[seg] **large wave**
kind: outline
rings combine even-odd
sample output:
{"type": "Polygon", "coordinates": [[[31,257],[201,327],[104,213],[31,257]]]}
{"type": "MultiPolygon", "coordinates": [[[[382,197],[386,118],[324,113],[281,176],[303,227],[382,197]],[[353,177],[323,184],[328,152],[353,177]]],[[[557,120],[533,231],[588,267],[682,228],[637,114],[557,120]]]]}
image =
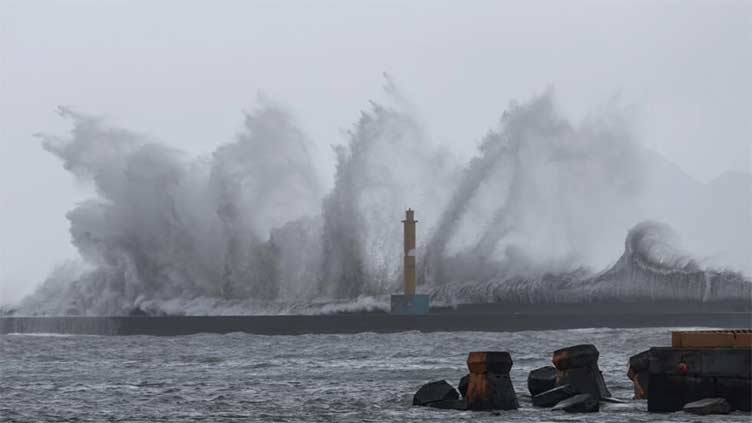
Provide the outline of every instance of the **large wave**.
{"type": "Polygon", "coordinates": [[[72,240],[83,261],[61,265],[18,308],[18,313],[56,315],[316,313],[385,309],[390,294],[401,290],[402,215],[407,206],[417,210],[419,222],[419,291],[431,294],[437,304],[477,302],[538,303],[659,299],[708,301],[752,298],[750,280],[739,272],[712,270],[678,248],[679,242],[667,225],[643,222],[647,210],[657,196],[668,202],[689,200],[653,190],[646,150],[638,144],[617,111],[609,110],[574,124],[559,113],[550,90],[526,103],[509,105],[498,126],[482,139],[476,156],[463,166],[431,141],[391,82],[387,83],[388,105],[373,103],[354,126],[345,145],[337,146],[334,185],[328,192],[318,181],[308,139],[288,112],[276,104],[263,100],[256,111],[246,116],[242,133],[207,157],[194,158],[140,134],[109,126],[105,120],[61,109],[61,116],[71,120],[74,128],[68,138],[43,136],[43,147],[61,159],[65,168],[94,187],[96,196],[68,212],[72,240]],[[615,264],[608,266],[628,227],[635,225],[628,233],[625,252],[615,264]]]}
{"type": "Polygon", "coordinates": [[[626,238],[624,252],[615,264],[601,272],[593,274],[586,269],[580,268],[565,272],[535,271],[533,267],[524,272],[502,272],[494,278],[449,284],[429,290],[433,298],[443,304],[472,303],[548,304],[557,303],[640,302],[668,301],[695,302],[735,301],[752,299],[752,282],[741,273],[727,270],[704,269],[675,244],[677,236],[671,228],[662,223],[647,221],[640,223],[630,230],[626,238]]]}

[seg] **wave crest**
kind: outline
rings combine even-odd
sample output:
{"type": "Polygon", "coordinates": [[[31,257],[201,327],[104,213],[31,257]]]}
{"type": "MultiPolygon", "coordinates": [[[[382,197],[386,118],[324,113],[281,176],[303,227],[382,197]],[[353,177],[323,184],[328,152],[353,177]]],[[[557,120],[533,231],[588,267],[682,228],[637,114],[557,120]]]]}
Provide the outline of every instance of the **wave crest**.
{"type": "Polygon", "coordinates": [[[108,126],[104,120],[61,109],[61,115],[73,122],[70,138],[43,136],[43,147],[61,159],[65,168],[93,186],[96,196],[68,212],[72,240],[84,263],[61,265],[17,310],[25,314],[119,315],[133,313],[166,314],[279,314],[385,310],[389,294],[400,291],[402,232],[399,222],[406,207],[417,210],[420,230],[417,251],[419,291],[431,294],[435,304],[482,303],[492,302],[526,304],[648,300],[707,301],[749,299],[751,282],[740,273],[707,269],[681,249],[669,225],[643,221],[628,231],[623,254],[616,263],[608,267],[625,231],[645,213],[641,205],[651,184],[643,171],[649,154],[636,143],[619,113],[605,112],[573,124],[559,113],[550,90],[524,104],[512,103],[496,127],[481,140],[476,156],[464,165],[433,143],[391,80],[386,89],[391,105],[373,103],[349,132],[347,144],[334,148],[337,156],[333,188],[325,195],[310,155],[310,141],[285,109],[264,99],[256,111],[246,116],[242,133],[207,157],[192,158],[140,134],[108,126]]]}

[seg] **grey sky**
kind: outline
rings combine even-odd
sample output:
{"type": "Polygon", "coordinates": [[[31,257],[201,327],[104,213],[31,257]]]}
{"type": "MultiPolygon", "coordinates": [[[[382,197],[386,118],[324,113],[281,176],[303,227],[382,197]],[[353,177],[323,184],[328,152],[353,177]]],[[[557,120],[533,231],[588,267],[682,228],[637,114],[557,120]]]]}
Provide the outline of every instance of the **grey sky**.
{"type": "Polygon", "coordinates": [[[633,111],[634,124],[642,142],[660,152],[698,180],[707,181],[728,170],[750,171],[752,121],[749,116],[752,93],[752,1],[593,2],[409,1],[272,2],[98,1],[37,2],[4,0],[0,7],[0,304],[15,301],[41,281],[55,264],[77,255],[69,243],[65,213],[88,194],[31,135],[36,132],[64,134],[70,126],[55,113],[57,105],[68,105],[79,111],[108,116],[113,123],[145,133],[194,154],[207,153],[232,138],[242,123],[241,110],[253,109],[259,90],[290,108],[318,147],[315,152],[324,180],[331,181],[332,161],[329,145],[338,143],[370,99],[379,98],[384,70],[392,75],[415,106],[430,135],[460,155],[470,156],[479,138],[494,124],[510,100],[524,100],[553,84],[560,104],[572,117],[580,117],[616,96],[633,111]]]}

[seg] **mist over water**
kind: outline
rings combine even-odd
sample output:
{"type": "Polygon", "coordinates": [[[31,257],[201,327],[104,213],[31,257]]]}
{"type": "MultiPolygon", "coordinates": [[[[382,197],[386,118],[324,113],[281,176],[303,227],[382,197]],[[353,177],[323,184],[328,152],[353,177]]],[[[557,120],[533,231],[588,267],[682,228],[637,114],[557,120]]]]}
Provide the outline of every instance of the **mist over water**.
{"type": "Polygon", "coordinates": [[[389,294],[401,291],[402,220],[406,207],[417,210],[419,291],[431,294],[435,303],[591,301],[601,299],[670,299],[705,301],[752,298],[748,252],[752,250],[752,212],[749,199],[752,176],[745,174],[727,174],[707,186],[694,181],[658,155],[642,147],[616,106],[573,123],[560,113],[551,90],[522,103],[511,103],[494,129],[481,139],[476,154],[468,163],[461,163],[433,142],[389,79],[384,103],[372,103],[349,132],[346,144],[335,146],[334,186],[323,187],[310,154],[311,142],[286,109],[265,99],[245,118],[243,132],[208,156],[194,158],[138,133],[110,126],[105,120],[60,108],[60,114],[74,126],[69,137],[42,136],[44,148],[59,158],[68,171],[94,187],[95,196],[68,212],[72,241],[80,253],[82,261],[62,264],[17,310],[24,314],[118,315],[134,312],[188,314],[311,313],[385,308],[389,294]]]}

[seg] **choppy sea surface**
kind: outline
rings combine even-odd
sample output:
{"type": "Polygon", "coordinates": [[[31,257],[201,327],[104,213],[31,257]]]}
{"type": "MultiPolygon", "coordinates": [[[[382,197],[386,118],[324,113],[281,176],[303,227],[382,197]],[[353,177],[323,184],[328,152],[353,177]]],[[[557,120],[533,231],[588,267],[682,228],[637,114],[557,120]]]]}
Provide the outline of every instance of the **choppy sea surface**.
{"type": "Polygon", "coordinates": [[[738,412],[728,416],[700,417],[684,413],[648,414],[645,401],[632,401],[632,386],[626,374],[627,357],[649,347],[670,345],[670,329],[593,329],[499,333],[458,332],[337,335],[262,336],[237,333],[225,335],[206,334],[175,337],[122,336],[0,335],[0,422],[74,421],[79,422],[125,421],[129,422],[194,421],[219,422],[265,421],[286,422],[424,422],[447,421],[528,422],[637,422],[650,421],[695,422],[701,421],[750,422],[750,416],[738,412]],[[554,349],[581,343],[593,343],[601,352],[599,364],[613,396],[630,401],[624,404],[603,404],[599,413],[578,415],[533,408],[527,391],[526,378],[529,370],[549,364],[554,349]],[[511,375],[522,408],[498,413],[442,410],[410,406],[413,394],[424,383],[442,378],[455,385],[466,372],[466,353],[475,350],[507,350],[515,359],[511,375]]]}

